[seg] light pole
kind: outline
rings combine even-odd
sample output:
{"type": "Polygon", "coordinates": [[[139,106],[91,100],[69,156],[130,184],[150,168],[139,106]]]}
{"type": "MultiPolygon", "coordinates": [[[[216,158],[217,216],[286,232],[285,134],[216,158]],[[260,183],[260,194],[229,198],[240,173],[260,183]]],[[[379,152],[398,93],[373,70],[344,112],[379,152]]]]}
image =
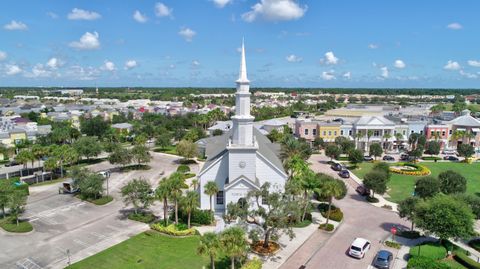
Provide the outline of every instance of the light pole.
{"type": "Polygon", "coordinates": [[[70,251],[71,250],[67,249],[66,252],[68,260],[67,263],[69,266],[71,264],[70,257],[70,251]]]}

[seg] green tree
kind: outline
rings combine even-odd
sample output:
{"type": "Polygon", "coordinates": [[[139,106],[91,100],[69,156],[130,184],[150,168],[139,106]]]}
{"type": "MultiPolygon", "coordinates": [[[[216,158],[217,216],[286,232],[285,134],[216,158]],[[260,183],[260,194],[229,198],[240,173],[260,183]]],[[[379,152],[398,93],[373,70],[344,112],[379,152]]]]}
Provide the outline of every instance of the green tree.
{"type": "Polygon", "coordinates": [[[103,137],[109,128],[109,124],[101,117],[97,116],[89,119],[85,118],[81,118],[80,123],[80,129],[82,133],[87,135],[88,136],[92,136],[103,137]]]}
{"type": "Polygon", "coordinates": [[[434,196],[440,192],[440,183],[438,179],[434,177],[430,176],[426,176],[421,178],[416,181],[415,186],[415,196],[417,196],[424,199],[429,198],[434,196]]]}
{"type": "Polygon", "coordinates": [[[95,157],[99,155],[102,151],[102,147],[97,138],[88,136],[84,136],[86,137],[82,137],[75,141],[74,145],[73,143],[73,147],[76,151],[77,153],[80,157],[86,157],[88,161],[91,157],[95,157]]]}
{"type": "Polygon", "coordinates": [[[14,190],[9,196],[8,202],[9,214],[15,219],[17,227],[19,224],[19,217],[20,215],[23,211],[27,201],[27,193],[23,191],[19,190],[14,190]]]}
{"type": "Polygon", "coordinates": [[[82,196],[85,199],[96,199],[101,197],[104,189],[103,187],[104,177],[100,175],[95,173],[91,173],[85,178],[79,181],[78,185],[82,196]]]}
{"type": "Polygon", "coordinates": [[[220,238],[220,242],[222,250],[225,254],[225,255],[229,257],[231,261],[231,269],[235,269],[235,259],[245,256],[248,250],[249,246],[243,229],[239,227],[231,227],[226,229],[221,233],[220,238]]]}
{"type": "Polygon", "coordinates": [[[459,154],[459,155],[464,157],[467,158],[471,157],[475,152],[475,150],[473,146],[469,144],[461,144],[457,146],[457,151],[459,154]]]}
{"type": "Polygon", "coordinates": [[[0,206],[2,210],[2,217],[5,218],[6,216],[5,208],[8,207],[10,197],[15,190],[13,185],[10,180],[0,180],[0,206]]]}
{"type": "Polygon", "coordinates": [[[383,150],[381,145],[378,143],[373,143],[372,145],[371,143],[369,150],[369,154],[370,156],[374,156],[376,161],[376,158],[381,156],[383,154],[383,150]]]}
{"type": "Polygon", "coordinates": [[[167,178],[163,178],[159,183],[159,184],[155,192],[158,199],[162,200],[163,204],[163,211],[164,225],[168,227],[168,199],[170,196],[171,190],[172,192],[171,181],[167,178]]]}
{"type": "Polygon", "coordinates": [[[222,249],[220,242],[219,236],[216,233],[212,232],[206,232],[205,234],[200,237],[200,241],[199,245],[197,249],[197,253],[200,255],[208,255],[210,258],[210,267],[211,269],[215,269],[215,259],[221,251],[222,249]]]}
{"type": "Polygon", "coordinates": [[[305,141],[297,139],[290,134],[286,135],[285,133],[284,137],[281,142],[281,148],[280,157],[284,162],[294,156],[299,156],[301,159],[306,160],[310,157],[312,153],[310,145],[308,145],[305,141]]]}
{"type": "Polygon", "coordinates": [[[131,150],[132,158],[137,164],[138,165],[144,164],[150,162],[150,161],[152,158],[147,147],[142,144],[138,144],[140,145],[135,145],[131,150]]]}
{"type": "Polygon", "coordinates": [[[365,187],[371,190],[372,190],[372,196],[373,198],[375,193],[382,194],[386,192],[387,188],[388,176],[385,172],[378,170],[373,170],[369,172],[364,176],[364,180],[363,182],[365,187]]]}
{"type": "Polygon", "coordinates": [[[473,226],[474,222],[474,216],[470,208],[464,202],[447,195],[440,194],[430,199],[420,202],[416,208],[416,212],[415,223],[417,227],[423,230],[436,235],[442,240],[446,240],[450,238],[468,238],[474,234],[473,226]]]}
{"type": "Polygon", "coordinates": [[[307,213],[307,209],[308,209],[311,203],[310,204],[311,195],[314,191],[320,187],[322,183],[322,180],[325,175],[321,174],[316,174],[310,169],[308,169],[307,172],[303,173],[301,177],[299,178],[300,182],[300,186],[303,191],[303,201],[304,205],[303,207],[303,211],[301,215],[300,221],[304,221],[307,213]]]}
{"type": "Polygon", "coordinates": [[[170,175],[169,179],[170,183],[170,198],[173,200],[175,209],[175,224],[178,224],[178,205],[183,193],[182,194],[183,189],[188,188],[188,185],[186,185],[184,176],[181,173],[175,172],[170,175]]]}
{"type": "Polygon", "coordinates": [[[318,150],[325,147],[325,143],[323,138],[319,137],[316,137],[313,142],[313,146],[318,150]]]}
{"type": "Polygon", "coordinates": [[[372,168],[372,170],[378,170],[382,171],[386,174],[388,179],[390,179],[391,175],[390,169],[390,165],[388,163],[382,162],[377,162],[372,168]]]}
{"type": "Polygon", "coordinates": [[[443,193],[447,194],[464,193],[466,192],[466,185],[467,183],[465,177],[464,177],[460,174],[456,172],[451,170],[446,170],[448,171],[441,172],[438,177],[440,184],[440,189],[443,193]]]}
{"type": "MultiPolygon", "coordinates": [[[[330,157],[331,161],[333,161],[333,159],[337,159],[340,155],[341,154],[341,150],[338,145],[332,144],[330,144],[326,146],[325,151],[325,155],[329,157],[330,157]]],[[[363,159],[363,156],[362,157],[363,159]]]]}
{"type": "Polygon", "coordinates": [[[39,144],[36,144],[31,147],[31,151],[34,156],[34,157],[38,162],[38,166],[40,166],[41,159],[47,154],[47,148],[39,144]]]}
{"type": "Polygon", "coordinates": [[[121,188],[121,194],[123,198],[126,205],[132,204],[134,208],[134,213],[137,214],[139,208],[146,209],[152,204],[153,200],[152,196],[150,194],[152,187],[150,183],[145,179],[142,178],[138,179],[134,179],[126,184],[121,188]]]}
{"type": "MultiPolygon", "coordinates": [[[[25,170],[27,168],[28,164],[28,162],[36,160],[35,159],[35,157],[31,150],[24,149],[19,152],[15,158],[15,159],[18,163],[23,164],[25,170]]],[[[23,173],[22,171],[21,169],[21,173],[23,173]]]]}
{"type": "Polygon", "coordinates": [[[347,188],[344,182],[340,180],[337,180],[327,175],[323,175],[323,181],[321,185],[317,190],[318,195],[323,198],[327,198],[328,202],[328,208],[325,226],[328,227],[329,221],[331,211],[331,207],[333,203],[333,199],[339,200],[344,198],[347,192],[347,188]]]}
{"type": "Polygon", "coordinates": [[[67,144],[63,144],[65,145],[57,146],[53,147],[52,152],[54,159],[58,161],[58,167],[60,167],[61,175],[62,179],[64,176],[64,165],[68,165],[73,163],[77,161],[78,159],[78,155],[76,151],[69,145],[67,144]]]}
{"type": "Polygon", "coordinates": [[[163,133],[156,138],[155,145],[160,147],[162,149],[166,149],[164,148],[168,147],[172,145],[172,138],[171,134],[168,131],[163,133]]]}
{"type": "Polygon", "coordinates": [[[196,144],[188,140],[182,140],[177,144],[176,149],[179,155],[183,157],[188,160],[196,156],[198,152],[196,144]]]}
{"type": "Polygon", "coordinates": [[[458,100],[460,101],[457,101],[453,104],[452,109],[452,110],[458,114],[459,114],[464,110],[467,108],[466,102],[458,100]]]}
{"type": "Polygon", "coordinates": [[[187,225],[189,229],[191,226],[190,219],[191,221],[191,214],[193,210],[197,208],[200,204],[199,201],[200,197],[197,191],[188,191],[185,196],[182,197],[181,202],[182,206],[185,210],[187,213],[187,225]]]}
{"type": "Polygon", "coordinates": [[[441,147],[439,142],[438,141],[434,141],[432,140],[427,142],[425,148],[425,153],[427,154],[434,155],[438,155],[440,152],[440,147],[441,147]]]}
{"type": "Polygon", "coordinates": [[[409,197],[404,200],[401,201],[398,205],[397,210],[398,208],[399,215],[401,218],[405,218],[411,222],[411,232],[412,230],[413,232],[416,213],[415,209],[420,200],[416,197],[409,197]]]}
{"type": "Polygon", "coordinates": [[[123,167],[130,164],[132,162],[133,156],[132,152],[129,150],[122,147],[116,147],[110,155],[108,159],[111,164],[119,164],[123,167]]]}
{"type": "Polygon", "coordinates": [[[356,166],[364,160],[364,155],[363,151],[358,149],[355,149],[350,151],[349,156],[348,158],[350,163],[351,163],[355,166],[356,166]]]}
{"type": "Polygon", "coordinates": [[[212,201],[213,195],[215,195],[219,190],[218,186],[217,185],[214,181],[209,181],[205,184],[204,189],[204,193],[209,196],[210,202],[210,209],[212,212],[213,214],[213,206],[212,201]]]}

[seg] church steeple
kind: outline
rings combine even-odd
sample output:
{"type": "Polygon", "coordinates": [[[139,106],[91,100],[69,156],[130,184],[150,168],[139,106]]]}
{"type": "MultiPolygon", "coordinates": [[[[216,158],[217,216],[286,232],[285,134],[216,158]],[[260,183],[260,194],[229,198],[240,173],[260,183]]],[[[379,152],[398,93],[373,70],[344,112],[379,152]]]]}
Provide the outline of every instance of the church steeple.
{"type": "Polygon", "coordinates": [[[242,39],[241,58],[239,76],[236,82],[237,85],[235,109],[235,116],[232,117],[233,127],[232,144],[235,146],[245,146],[249,147],[254,146],[253,131],[253,123],[254,117],[250,113],[250,97],[251,93],[249,91],[250,82],[247,77],[247,73],[245,51],[245,47],[242,39]]]}

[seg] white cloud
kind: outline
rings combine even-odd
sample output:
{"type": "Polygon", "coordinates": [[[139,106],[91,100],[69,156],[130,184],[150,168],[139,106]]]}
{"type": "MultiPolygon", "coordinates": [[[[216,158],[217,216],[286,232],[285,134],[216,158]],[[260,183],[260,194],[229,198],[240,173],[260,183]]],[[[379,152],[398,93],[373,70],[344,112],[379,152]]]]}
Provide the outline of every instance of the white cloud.
{"type": "Polygon", "coordinates": [[[138,22],[140,23],[144,23],[147,22],[148,19],[146,15],[141,13],[139,10],[136,10],[133,14],[133,19],[138,22]]]}
{"type": "Polygon", "coordinates": [[[286,58],[287,61],[290,62],[302,62],[303,58],[293,54],[289,55],[286,58]]]}
{"type": "Polygon", "coordinates": [[[467,78],[474,79],[478,78],[478,75],[476,74],[465,72],[462,70],[459,71],[460,75],[461,75],[467,78]]]}
{"type": "Polygon", "coordinates": [[[300,18],[304,15],[307,10],[307,5],[301,6],[297,1],[291,0],[262,0],[251,7],[251,11],[242,14],[242,19],[248,22],[253,22],[258,18],[262,18],[269,21],[284,21],[295,20],[300,18]]]}
{"type": "Polygon", "coordinates": [[[137,60],[129,60],[125,62],[124,68],[125,70],[129,70],[134,68],[138,65],[136,61],[137,60]]]}
{"type": "Polygon", "coordinates": [[[232,2],[232,0],[211,0],[214,2],[215,6],[219,8],[223,8],[228,4],[232,2]]]}
{"type": "Polygon", "coordinates": [[[83,35],[82,35],[79,41],[74,41],[70,43],[70,47],[81,50],[91,50],[100,48],[99,34],[97,32],[89,33],[91,32],[87,32],[83,35]]]}
{"type": "Polygon", "coordinates": [[[480,67],[480,61],[474,60],[468,60],[468,65],[475,67],[480,67]]]}
{"type": "Polygon", "coordinates": [[[89,11],[77,8],[74,8],[67,16],[68,19],[71,20],[94,20],[102,18],[100,17],[102,16],[98,13],[93,11],[89,11]]]}
{"type": "Polygon", "coordinates": [[[459,63],[455,61],[449,60],[445,66],[443,68],[446,70],[457,70],[461,69],[461,67],[459,63]]]}
{"type": "Polygon", "coordinates": [[[351,79],[351,72],[349,71],[347,72],[346,72],[341,76],[345,79],[351,79]]]}
{"type": "Polygon", "coordinates": [[[380,68],[381,72],[381,77],[384,78],[388,78],[389,76],[389,71],[387,67],[382,67],[380,68]]]}
{"type": "Polygon", "coordinates": [[[4,29],[7,30],[28,30],[28,26],[24,23],[20,21],[18,21],[12,20],[11,22],[5,25],[4,24],[4,29]]]}
{"type": "Polygon", "coordinates": [[[191,42],[196,34],[196,32],[189,28],[186,28],[184,27],[177,33],[181,36],[188,42],[191,42]]]}
{"type": "Polygon", "coordinates": [[[46,66],[52,69],[56,69],[62,66],[63,64],[63,62],[59,59],[55,57],[51,57],[53,58],[50,58],[46,64],[46,66]]]}
{"type": "Polygon", "coordinates": [[[116,70],[115,64],[111,61],[107,60],[105,60],[103,66],[100,68],[103,70],[109,71],[111,72],[116,70]]]}
{"type": "Polygon", "coordinates": [[[55,13],[50,11],[46,13],[48,17],[49,16],[51,19],[57,19],[59,16],[55,13]]]}
{"type": "Polygon", "coordinates": [[[87,81],[94,80],[98,78],[101,72],[96,68],[92,67],[84,67],[77,65],[73,65],[75,66],[69,66],[71,67],[67,70],[66,75],[71,78],[77,80],[83,80],[87,81]]]}
{"type": "Polygon", "coordinates": [[[7,75],[11,76],[16,75],[22,72],[23,70],[17,65],[7,65],[5,66],[6,68],[6,73],[5,71],[6,75],[7,75]]]}
{"type": "Polygon", "coordinates": [[[455,30],[459,30],[463,28],[463,27],[460,23],[454,22],[455,23],[448,24],[447,27],[448,29],[455,30]]]}
{"type": "Polygon", "coordinates": [[[200,66],[200,62],[196,60],[193,60],[191,64],[192,68],[196,68],[200,66]]]}
{"type": "Polygon", "coordinates": [[[6,59],[7,57],[7,53],[3,51],[0,51],[0,61],[2,61],[6,59]]]}
{"type": "Polygon", "coordinates": [[[368,48],[371,49],[375,49],[379,48],[379,45],[378,44],[374,44],[372,43],[368,45],[368,48]]]}
{"type": "Polygon", "coordinates": [[[155,6],[155,15],[158,17],[163,17],[172,16],[173,9],[169,8],[164,4],[160,2],[157,2],[155,6]]]}
{"type": "Polygon", "coordinates": [[[24,76],[30,78],[34,78],[43,77],[45,78],[54,76],[58,76],[59,74],[54,72],[46,67],[45,65],[41,64],[37,64],[32,68],[31,72],[25,72],[24,76]]]}
{"type": "Polygon", "coordinates": [[[324,58],[323,57],[320,61],[321,64],[334,65],[338,63],[339,59],[336,57],[332,51],[328,51],[330,52],[326,52],[324,58]]]}
{"type": "Polygon", "coordinates": [[[402,69],[406,67],[406,65],[402,60],[398,59],[396,61],[395,59],[394,66],[395,68],[402,69]]]}
{"type": "Polygon", "coordinates": [[[323,80],[335,80],[336,78],[333,71],[328,71],[330,72],[324,71],[321,76],[323,80]]]}

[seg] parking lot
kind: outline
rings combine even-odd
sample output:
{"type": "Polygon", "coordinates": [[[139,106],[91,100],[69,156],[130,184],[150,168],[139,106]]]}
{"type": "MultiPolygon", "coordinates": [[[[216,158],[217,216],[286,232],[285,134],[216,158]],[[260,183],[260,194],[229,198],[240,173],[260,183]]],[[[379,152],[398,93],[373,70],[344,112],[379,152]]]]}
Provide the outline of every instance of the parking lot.
{"type": "MultiPolygon", "coordinates": [[[[22,235],[13,235],[0,231],[0,268],[27,268],[31,269],[48,268],[64,268],[70,262],[74,262],[96,253],[143,231],[148,229],[148,225],[126,219],[124,214],[126,209],[119,194],[120,188],[127,182],[134,178],[144,177],[156,186],[163,174],[167,175],[176,169],[178,157],[169,156],[162,154],[152,153],[154,159],[150,162],[151,170],[133,171],[123,173],[113,172],[109,180],[110,194],[114,197],[114,201],[104,206],[96,206],[88,202],[84,202],[68,194],[58,194],[59,184],[32,187],[24,217],[29,219],[34,227],[34,233],[22,235]]],[[[107,162],[102,162],[89,168],[95,171],[108,169],[112,166],[107,162]]],[[[160,204],[156,204],[153,209],[160,211],[160,204]]],[[[195,172],[199,170],[196,165],[191,168],[195,172]]]]}

